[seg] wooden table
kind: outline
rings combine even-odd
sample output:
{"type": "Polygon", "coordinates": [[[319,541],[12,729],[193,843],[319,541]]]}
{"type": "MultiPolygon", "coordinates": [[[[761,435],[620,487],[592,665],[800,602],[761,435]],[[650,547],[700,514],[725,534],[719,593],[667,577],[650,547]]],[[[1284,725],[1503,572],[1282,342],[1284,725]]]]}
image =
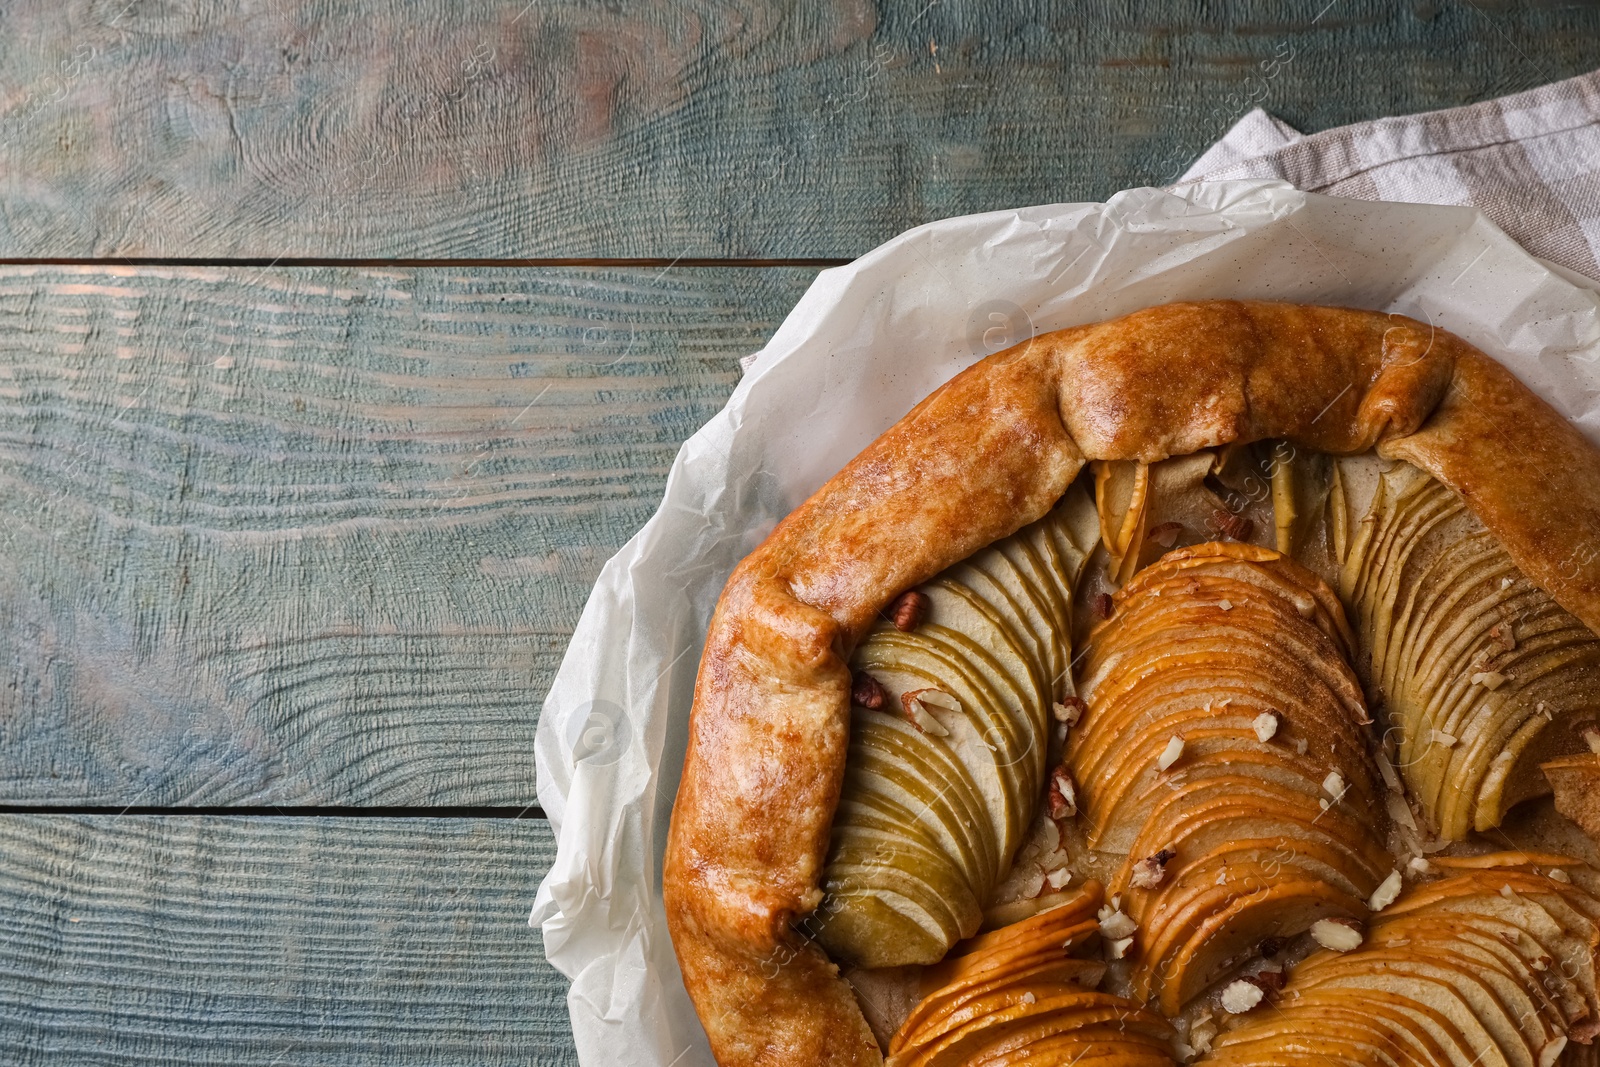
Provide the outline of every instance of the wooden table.
{"type": "Polygon", "coordinates": [[[0,656],[0,1056],[4,1064],[572,1064],[564,985],[524,920],[553,848],[535,798],[532,744],[539,706],[598,567],[652,512],[675,450],[729,395],[740,356],[761,346],[822,266],[854,257],[905,228],[942,216],[1041,202],[1099,199],[1122,187],[1166,182],[1256,102],[1303,129],[1484,99],[1600,65],[1600,7],[1496,0],[1265,0],[1232,3],[1010,4],[842,0],[794,5],[407,0],[382,5],[138,0],[19,0],[0,8],[0,656]]]}

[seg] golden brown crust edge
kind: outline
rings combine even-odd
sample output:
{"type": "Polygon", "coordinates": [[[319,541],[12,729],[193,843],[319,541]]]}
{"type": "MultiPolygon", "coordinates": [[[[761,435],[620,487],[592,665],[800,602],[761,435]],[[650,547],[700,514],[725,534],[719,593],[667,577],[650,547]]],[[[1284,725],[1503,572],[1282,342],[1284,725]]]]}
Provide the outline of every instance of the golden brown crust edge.
{"type": "Polygon", "coordinates": [[[1600,633],[1600,451],[1499,365],[1458,338],[1401,316],[1351,309],[1221,301],[1158,306],[1120,319],[1048,334],[979,362],[934,392],[785,519],[730,576],[710,626],[697,681],[689,743],[669,834],[663,877],[668,923],[687,986],[721,1065],[878,1064],[882,1059],[851,992],[823,953],[791,930],[790,922],[814,909],[848,743],[848,655],[879,611],[897,594],[1044,514],[1089,459],[1160,459],[1233,442],[1285,437],[1300,447],[1342,455],[1370,450],[1405,459],[1457,490],[1533,581],[1600,633]]]}

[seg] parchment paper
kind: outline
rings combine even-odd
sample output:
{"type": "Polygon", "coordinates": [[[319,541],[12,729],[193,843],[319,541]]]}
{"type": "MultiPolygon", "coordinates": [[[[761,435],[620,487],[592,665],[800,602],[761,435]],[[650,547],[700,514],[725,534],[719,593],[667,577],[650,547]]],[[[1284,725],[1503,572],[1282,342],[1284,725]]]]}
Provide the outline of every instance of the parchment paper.
{"type": "Polygon", "coordinates": [[[1317,197],[1272,180],[1124,191],[1104,204],[1053,205],[950,219],[911,230],[844,267],[823,271],[757,358],[723,410],[683,446],[672,468],[659,512],[602,570],[544,707],[536,741],[538,797],[559,837],[557,861],[540,887],[530,922],[542,926],[547,958],[573,980],[568,1001],[580,1062],[588,1067],[709,1067],[713,1060],[676,968],[661,906],[659,869],[705,628],[727,574],[781,518],[931,390],[985,354],[1043,332],[1186,298],[1252,298],[1355,306],[1403,313],[1453,331],[1495,356],[1600,441],[1600,300],[1595,283],[1532,258],[1474,210],[1317,197]]]}

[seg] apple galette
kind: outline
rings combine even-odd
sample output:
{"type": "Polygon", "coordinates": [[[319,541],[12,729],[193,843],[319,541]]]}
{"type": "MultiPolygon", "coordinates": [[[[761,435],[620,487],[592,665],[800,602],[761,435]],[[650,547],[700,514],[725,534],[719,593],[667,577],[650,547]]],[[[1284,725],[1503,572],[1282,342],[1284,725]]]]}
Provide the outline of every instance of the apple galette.
{"type": "Polygon", "coordinates": [[[906,1067],[1037,1064],[1587,1065],[1600,1027],[1600,852],[1586,835],[1600,832],[1600,450],[1490,358],[1456,337],[1410,319],[1361,310],[1243,302],[1174,304],[1042,336],[982,361],[927,398],[789,516],[730,577],[707,635],[663,873],[667,917],[685,982],[721,1065],[882,1064],[906,1067]]]}

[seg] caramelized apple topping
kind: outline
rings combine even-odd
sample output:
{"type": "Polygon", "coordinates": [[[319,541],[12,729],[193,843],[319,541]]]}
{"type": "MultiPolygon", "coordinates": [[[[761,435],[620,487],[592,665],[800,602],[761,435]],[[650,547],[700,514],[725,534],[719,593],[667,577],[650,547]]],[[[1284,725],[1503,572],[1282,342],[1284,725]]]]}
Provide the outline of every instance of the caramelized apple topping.
{"type": "Polygon", "coordinates": [[[1128,857],[1110,884],[1128,899],[1102,932],[1112,942],[1139,933],[1129,952],[1131,989],[1172,1016],[1238,968],[1265,935],[1296,938],[1320,919],[1365,917],[1369,898],[1392,865],[1385,846],[1383,790],[1370,757],[1362,690],[1345,661],[1351,637],[1337,598],[1314,574],[1270,549],[1228,542],[1175,550],[1137,573],[1119,594],[1119,612],[1090,636],[1079,688],[1089,707],[1067,741],[1067,758],[1086,820],[1087,848],[1128,857]],[[1262,742],[1278,735],[1282,714],[1316,750],[1262,742]]]}
{"type": "Polygon", "coordinates": [[[1170,1067],[1173,1030],[1165,1020],[1128,1000],[1097,990],[1106,964],[1072,955],[1087,929],[1093,929],[1095,912],[1102,899],[1099,883],[1089,883],[1059,906],[1002,929],[956,945],[944,961],[922,973],[922,996],[889,1043],[889,1062],[897,1067],[966,1067],[973,1064],[1051,1063],[1120,1064],[1129,1067],[1170,1067]]]}
{"type": "Polygon", "coordinates": [[[887,702],[887,696],[881,684],[870,674],[863,671],[858,671],[853,674],[851,695],[853,704],[872,710],[881,710],[887,702]]]}
{"type": "Polygon", "coordinates": [[[1600,943],[1600,874],[1565,857],[1498,853],[1437,861],[1451,877],[1410,888],[1372,921],[1366,933],[1318,924],[1312,934],[1325,947],[1296,966],[1273,1013],[1253,1013],[1216,1040],[1208,1063],[1216,1067],[1309,1062],[1301,1053],[1313,1049],[1319,1062],[1425,1064],[1452,1067],[1498,1063],[1552,1067],[1570,1043],[1593,1038],[1600,1012],[1594,947],[1600,943]],[[1541,868],[1582,872],[1582,878],[1556,879],[1540,873],[1541,868]],[[1389,1056],[1373,1059],[1368,1050],[1391,1049],[1389,1056]]]}

